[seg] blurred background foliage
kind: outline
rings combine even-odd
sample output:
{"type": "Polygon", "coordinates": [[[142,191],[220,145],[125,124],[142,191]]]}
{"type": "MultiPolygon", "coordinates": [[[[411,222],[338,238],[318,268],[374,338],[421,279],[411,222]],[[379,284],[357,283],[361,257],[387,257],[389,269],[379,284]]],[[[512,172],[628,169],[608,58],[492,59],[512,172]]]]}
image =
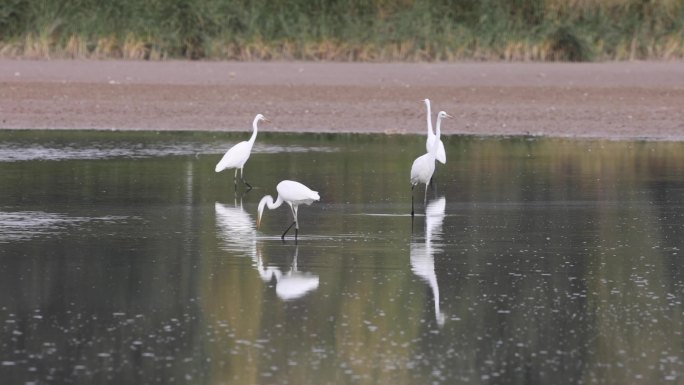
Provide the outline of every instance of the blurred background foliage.
{"type": "Polygon", "coordinates": [[[399,0],[287,0],[191,0],[149,1],[119,0],[5,0],[0,3],[0,55],[30,57],[116,58],[157,60],[170,58],[251,60],[421,61],[486,60],[552,60],[575,61],[653,59],[675,59],[684,57],[684,0],[431,0],[421,1],[399,0]]]}

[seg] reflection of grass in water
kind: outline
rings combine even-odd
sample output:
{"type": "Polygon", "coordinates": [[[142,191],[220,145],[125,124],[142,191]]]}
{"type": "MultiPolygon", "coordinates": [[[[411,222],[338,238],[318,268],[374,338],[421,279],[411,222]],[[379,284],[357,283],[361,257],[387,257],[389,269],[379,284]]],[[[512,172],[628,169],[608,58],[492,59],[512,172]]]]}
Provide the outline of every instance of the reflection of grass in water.
{"type": "Polygon", "coordinates": [[[563,60],[675,58],[684,56],[684,4],[675,0],[657,0],[649,2],[627,0],[562,2],[557,0],[505,0],[443,2],[435,0],[423,2],[375,1],[322,1],[313,5],[303,0],[285,2],[197,0],[142,3],[126,0],[114,2],[74,2],[11,0],[0,6],[0,54],[33,57],[106,57],[155,60],[171,57],[232,59],[239,60],[271,59],[380,61],[385,60],[446,60],[471,59],[516,60],[563,60]]]}

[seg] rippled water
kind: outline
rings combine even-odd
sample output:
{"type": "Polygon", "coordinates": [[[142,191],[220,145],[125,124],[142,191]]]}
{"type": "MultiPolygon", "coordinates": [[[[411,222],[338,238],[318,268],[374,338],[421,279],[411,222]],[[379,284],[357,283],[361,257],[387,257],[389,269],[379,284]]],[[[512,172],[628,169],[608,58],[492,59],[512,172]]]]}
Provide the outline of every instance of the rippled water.
{"type": "Polygon", "coordinates": [[[416,188],[417,217],[411,219],[408,174],[412,160],[424,150],[423,138],[406,136],[260,135],[244,174],[255,188],[247,194],[233,192],[232,171],[216,174],[213,170],[223,151],[246,135],[228,134],[0,131],[0,378],[9,383],[54,383],[359,384],[596,383],[625,384],[684,383],[684,270],[684,144],[660,142],[613,142],[453,137],[445,138],[448,162],[437,167],[434,190],[429,190],[427,206],[422,205],[423,185],[416,188]],[[257,203],[263,195],[276,193],[275,186],[281,179],[295,179],[320,192],[321,201],[301,208],[299,240],[279,238],[291,221],[287,207],[265,212],[262,227],[256,230],[257,203]]]}

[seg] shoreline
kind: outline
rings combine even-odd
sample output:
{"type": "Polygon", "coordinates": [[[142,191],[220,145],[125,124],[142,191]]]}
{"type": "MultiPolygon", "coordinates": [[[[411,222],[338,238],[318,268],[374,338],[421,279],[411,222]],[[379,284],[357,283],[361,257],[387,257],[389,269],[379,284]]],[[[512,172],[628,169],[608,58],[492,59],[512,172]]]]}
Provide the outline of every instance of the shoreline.
{"type": "Polygon", "coordinates": [[[590,139],[684,141],[684,62],[536,63],[350,63],[328,62],[239,62],[54,60],[48,61],[0,59],[0,129],[52,129],[186,131],[249,131],[254,114],[262,113],[274,122],[266,130],[276,132],[421,134],[425,133],[425,107],[421,100],[427,97],[432,100],[434,116],[441,109],[455,117],[444,124],[443,135],[521,136],[590,139]]]}

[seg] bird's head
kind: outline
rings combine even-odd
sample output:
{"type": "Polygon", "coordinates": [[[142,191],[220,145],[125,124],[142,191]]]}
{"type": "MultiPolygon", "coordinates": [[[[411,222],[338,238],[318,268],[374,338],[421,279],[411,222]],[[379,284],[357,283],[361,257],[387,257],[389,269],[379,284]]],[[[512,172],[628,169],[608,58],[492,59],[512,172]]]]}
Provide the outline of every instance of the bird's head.
{"type": "Polygon", "coordinates": [[[256,225],[256,228],[259,229],[263,212],[265,207],[270,200],[271,204],[273,203],[273,199],[271,196],[267,195],[262,198],[258,205],[258,213],[256,225]]]}
{"type": "Polygon", "coordinates": [[[440,111],[438,115],[438,118],[444,119],[445,118],[453,118],[453,117],[444,111],[440,111]]]}
{"type": "Polygon", "coordinates": [[[262,121],[268,123],[272,122],[264,116],[265,115],[259,114],[255,117],[255,121],[262,121]]]}
{"type": "Polygon", "coordinates": [[[263,205],[259,205],[257,220],[256,225],[257,231],[260,227],[261,219],[262,218],[263,210],[264,209],[263,205]]]}

